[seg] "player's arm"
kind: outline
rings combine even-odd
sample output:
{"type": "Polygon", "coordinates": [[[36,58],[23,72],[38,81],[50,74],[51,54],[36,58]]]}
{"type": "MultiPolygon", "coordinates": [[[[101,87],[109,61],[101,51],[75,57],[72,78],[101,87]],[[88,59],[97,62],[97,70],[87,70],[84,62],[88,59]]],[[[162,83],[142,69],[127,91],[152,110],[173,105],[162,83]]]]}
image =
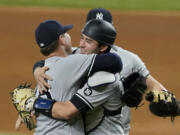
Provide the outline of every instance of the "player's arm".
{"type": "MultiPolygon", "coordinates": [[[[107,53],[105,54],[100,54],[95,57],[94,63],[91,70],[90,75],[98,71],[105,71],[113,73],[120,72],[122,69],[122,62],[120,58],[120,57],[113,53],[107,53]]],[[[45,61],[42,60],[35,63],[33,67],[33,71],[34,73],[35,79],[39,85],[40,86],[40,90],[42,89],[44,90],[48,90],[46,89],[51,87],[50,86],[45,80],[51,80],[53,79],[45,74],[45,73],[48,69],[48,67],[43,67],[45,61]]]]}
{"type": "Polygon", "coordinates": [[[166,90],[166,88],[159,82],[153,77],[150,75],[147,77],[146,84],[147,82],[147,90],[166,90]]]}
{"type": "MultiPolygon", "coordinates": [[[[106,98],[112,96],[113,90],[105,91],[100,94],[94,95],[85,96],[83,93],[87,88],[87,86],[86,86],[81,89],[81,90],[72,97],[70,101],[62,102],[57,101],[53,100],[47,99],[38,98],[35,102],[33,106],[35,111],[43,114],[47,116],[52,117],[58,119],[65,120],[69,120],[71,119],[79,113],[81,113],[85,112],[89,110],[93,110],[95,107],[100,105],[107,101],[108,98],[106,98]],[[99,98],[98,96],[102,96],[102,98],[99,98]],[[95,98],[96,100],[93,99],[95,98]],[[96,98],[97,96],[98,98],[96,98]],[[110,93],[112,94],[109,94],[110,93]]],[[[97,90],[91,89],[94,92],[97,90]]]]}
{"type": "Polygon", "coordinates": [[[132,107],[138,107],[139,103],[142,101],[144,93],[148,93],[151,91],[157,90],[160,91],[163,89],[165,90],[161,83],[160,83],[152,77],[149,73],[149,72],[146,67],[142,60],[136,55],[132,53],[128,53],[129,58],[132,62],[132,65],[129,65],[133,68],[134,72],[129,77],[125,78],[126,82],[130,82],[124,86],[125,92],[122,98],[123,102],[126,103],[127,106],[132,107]],[[138,72],[139,74],[139,75],[137,74],[138,72]]]}
{"type": "Polygon", "coordinates": [[[68,102],[55,102],[55,103],[52,108],[51,114],[53,118],[61,119],[65,120],[69,120],[73,118],[73,117],[79,113],[79,110],[73,105],[71,101],[66,101],[68,102]]]}
{"type": "MultiPolygon", "coordinates": [[[[92,74],[98,71],[104,71],[112,73],[116,73],[121,71],[122,69],[122,63],[121,59],[117,54],[113,53],[106,53],[104,54],[100,54],[96,55],[96,56],[94,60],[94,64],[92,65],[91,74],[92,74]]],[[[46,61],[42,60],[37,62],[36,62],[33,67],[33,73],[35,73],[37,68],[43,67],[45,62],[46,61]]]]}
{"type": "MultiPolygon", "coordinates": [[[[77,107],[73,105],[71,101],[62,102],[49,99],[40,98],[36,98],[32,97],[34,98],[29,98],[27,101],[26,108],[29,108],[25,111],[29,112],[34,111],[37,113],[40,113],[46,116],[53,118],[64,120],[69,120],[73,118],[73,117],[79,113],[79,111],[77,107]]],[[[17,124],[17,125],[20,125],[19,120],[17,124]]],[[[18,127],[20,126],[16,126],[18,127]]]]}
{"type": "Polygon", "coordinates": [[[33,110],[33,106],[35,111],[43,114],[47,116],[63,120],[69,120],[79,113],[81,113],[85,112],[89,110],[93,110],[96,107],[101,105],[106,102],[107,102],[108,98],[112,96],[113,95],[115,91],[119,94],[119,86],[120,84],[122,89],[122,83],[119,83],[119,81],[116,81],[116,79],[114,75],[109,73],[100,72],[100,73],[93,75],[89,80],[87,84],[85,84],[83,88],[79,90],[78,91],[71,99],[70,101],[64,102],[58,102],[54,100],[39,98],[36,99],[35,102],[30,100],[26,102],[29,103],[26,108],[30,108],[31,112],[33,110]],[[101,80],[97,80],[98,77],[100,76],[107,79],[101,80]],[[117,83],[116,84],[116,85],[113,84],[117,83]]]}
{"type": "Polygon", "coordinates": [[[81,113],[85,112],[89,110],[93,110],[95,108],[84,98],[86,97],[79,97],[79,94],[75,94],[70,101],[62,102],[49,99],[39,98],[33,101],[30,99],[26,102],[30,104],[26,104],[27,107],[25,108],[31,108],[28,110],[33,111],[34,109],[36,113],[40,113],[49,117],[64,120],[69,120],[71,119],[79,113],[81,113]]]}
{"type": "Polygon", "coordinates": [[[154,114],[161,117],[168,117],[170,116],[172,118],[178,115],[179,115],[180,111],[179,102],[171,92],[167,92],[169,91],[158,81],[151,75],[148,72],[146,68],[143,64],[143,63],[140,59],[136,59],[136,66],[141,68],[140,73],[144,75],[147,75],[146,84],[147,84],[146,99],[146,100],[150,102],[149,107],[150,111],[154,114]]]}
{"type": "MultiPolygon", "coordinates": [[[[164,101],[162,103],[168,102],[166,101],[168,98],[167,93],[170,93],[163,85],[150,75],[149,75],[146,80],[147,85],[146,96],[147,101],[152,102],[156,101],[159,102],[160,102],[160,99],[164,101]],[[166,98],[161,98],[164,97],[166,98]]],[[[163,107],[163,104],[162,105],[163,107]]]]}
{"type": "Polygon", "coordinates": [[[146,82],[147,86],[147,90],[151,90],[149,91],[156,90],[162,90],[162,89],[166,90],[166,88],[159,82],[153,77],[151,76],[144,63],[138,56],[132,53],[131,55],[133,59],[133,63],[131,63],[135,66],[133,66],[135,69],[136,70],[141,74],[146,77],[147,77],[146,82]]]}

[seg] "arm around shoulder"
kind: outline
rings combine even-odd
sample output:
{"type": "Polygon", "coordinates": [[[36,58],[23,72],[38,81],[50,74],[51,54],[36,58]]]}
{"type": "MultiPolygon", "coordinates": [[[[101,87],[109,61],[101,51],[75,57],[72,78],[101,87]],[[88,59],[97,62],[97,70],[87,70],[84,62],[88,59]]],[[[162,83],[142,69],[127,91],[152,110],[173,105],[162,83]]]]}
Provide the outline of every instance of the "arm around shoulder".
{"type": "Polygon", "coordinates": [[[92,74],[98,71],[104,71],[112,73],[116,73],[121,71],[123,66],[121,59],[117,54],[113,53],[106,53],[104,54],[100,54],[96,56],[93,66],[91,73],[92,74]]]}
{"type": "Polygon", "coordinates": [[[65,102],[61,102],[53,100],[41,98],[37,98],[34,104],[35,105],[33,105],[36,112],[41,113],[49,117],[50,117],[63,120],[69,120],[73,118],[78,112],[78,111],[74,105],[69,101],[65,102]]]}

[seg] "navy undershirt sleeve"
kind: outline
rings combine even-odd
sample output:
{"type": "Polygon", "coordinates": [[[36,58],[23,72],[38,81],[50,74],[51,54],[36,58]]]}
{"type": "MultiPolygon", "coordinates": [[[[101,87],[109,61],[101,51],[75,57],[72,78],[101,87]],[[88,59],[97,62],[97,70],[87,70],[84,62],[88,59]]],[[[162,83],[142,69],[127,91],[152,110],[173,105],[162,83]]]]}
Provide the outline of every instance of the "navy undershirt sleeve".
{"type": "Polygon", "coordinates": [[[41,61],[38,61],[34,64],[33,69],[33,74],[35,70],[37,67],[43,67],[45,63],[45,60],[39,60],[41,61]]]}
{"type": "Polygon", "coordinates": [[[79,112],[83,113],[89,110],[91,110],[91,108],[86,104],[87,103],[83,101],[86,99],[82,100],[82,98],[78,97],[76,93],[70,100],[71,103],[77,108],[79,112]]]}
{"type": "Polygon", "coordinates": [[[90,76],[91,75],[96,72],[99,71],[106,71],[112,73],[116,73],[121,71],[123,66],[121,59],[117,54],[113,53],[107,53],[103,54],[100,54],[96,56],[93,66],[91,70],[90,76]]]}

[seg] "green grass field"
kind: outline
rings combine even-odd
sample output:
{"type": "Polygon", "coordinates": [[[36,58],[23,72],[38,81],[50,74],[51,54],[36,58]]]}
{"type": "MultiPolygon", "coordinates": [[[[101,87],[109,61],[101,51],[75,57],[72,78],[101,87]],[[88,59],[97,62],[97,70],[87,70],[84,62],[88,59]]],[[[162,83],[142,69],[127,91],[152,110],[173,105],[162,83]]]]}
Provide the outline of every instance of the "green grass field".
{"type": "Polygon", "coordinates": [[[0,0],[0,5],[17,6],[15,5],[26,6],[41,6],[56,7],[60,7],[87,8],[102,7],[111,9],[128,10],[153,10],[178,11],[180,10],[180,0],[0,0]]]}

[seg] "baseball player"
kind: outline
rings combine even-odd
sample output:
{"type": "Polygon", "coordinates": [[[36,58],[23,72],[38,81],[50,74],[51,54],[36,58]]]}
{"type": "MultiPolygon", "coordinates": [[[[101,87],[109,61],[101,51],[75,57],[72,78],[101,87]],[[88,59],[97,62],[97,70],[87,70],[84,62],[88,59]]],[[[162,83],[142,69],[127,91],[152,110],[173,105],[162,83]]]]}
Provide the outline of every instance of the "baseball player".
{"type": "MultiPolygon", "coordinates": [[[[79,54],[71,56],[65,57],[66,55],[64,47],[70,39],[69,35],[66,32],[72,28],[72,25],[68,25],[64,26],[54,20],[49,20],[44,22],[40,23],[35,32],[36,41],[39,47],[42,54],[46,56],[45,65],[51,68],[47,73],[47,74],[53,77],[53,81],[49,82],[52,88],[50,93],[41,94],[40,97],[47,98],[52,98],[58,101],[65,101],[70,100],[77,90],[80,89],[80,85],[87,76],[90,76],[97,71],[108,71],[113,73],[120,72],[122,66],[121,59],[115,54],[110,53],[98,55],[94,54],[90,55],[83,55],[79,54]],[[108,66],[102,66],[100,63],[107,65],[108,66]],[[116,61],[112,63],[111,61],[116,59],[116,61]],[[65,74],[63,77],[63,72],[65,74]]],[[[70,134],[83,135],[84,133],[83,124],[82,120],[81,115],[77,115],[72,121],[68,121],[58,120],[53,119],[41,114],[37,114],[37,127],[35,130],[35,135],[43,135],[47,134],[49,135],[70,134]]],[[[112,25],[108,25],[111,35],[109,43],[113,44],[116,36],[116,33],[112,25]]]]}
{"type": "MultiPolygon", "coordinates": [[[[115,46],[115,47],[117,51],[116,51],[113,49],[111,49],[111,52],[114,52],[121,56],[123,64],[123,69],[120,74],[120,76],[121,80],[122,80],[134,72],[138,72],[142,75],[147,77],[147,82],[146,80],[148,90],[166,90],[161,83],[160,83],[151,76],[148,70],[140,58],[135,54],[129,51],[117,46],[115,46]]],[[[99,19],[104,19],[112,23],[112,17],[111,13],[107,10],[102,8],[96,8],[98,9],[93,9],[89,11],[86,21],[90,21],[89,20],[94,18],[99,19]]],[[[129,135],[130,125],[130,109],[128,106],[124,106],[122,109],[122,116],[120,120],[122,123],[124,127],[125,135],[129,135]]],[[[83,54],[88,54],[89,52],[93,53],[95,50],[96,49],[89,48],[88,45],[84,44],[80,44],[79,48],[79,52],[83,54]]]]}
{"type": "MultiPolygon", "coordinates": [[[[117,46],[115,46],[115,47],[117,51],[115,51],[112,49],[111,48],[111,52],[114,52],[121,56],[123,64],[123,69],[120,75],[121,80],[122,80],[134,72],[138,72],[142,75],[147,77],[147,82],[146,80],[148,90],[166,90],[160,82],[159,82],[153,77],[149,74],[149,72],[144,64],[140,58],[135,54],[131,52],[117,46]]],[[[99,19],[103,19],[110,22],[111,23],[113,22],[111,13],[107,10],[102,8],[96,8],[98,9],[93,9],[89,11],[86,21],[90,21],[89,20],[94,18],[99,19]]],[[[130,109],[128,106],[124,106],[122,109],[121,114],[119,114],[120,118],[115,120],[123,122],[121,123],[124,127],[125,135],[129,135],[130,125],[130,109]]],[[[98,48],[99,47],[93,48],[91,45],[83,43],[80,42],[80,44],[79,48],[74,51],[74,53],[82,53],[86,54],[91,53],[96,53],[98,48]]],[[[50,87],[41,77],[42,75],[37,76],[39,77],[36,76],[37,80],[43,81],[39,83],[41,84],[44,84],[45,86],[50,87]]],[[[92,120],[92,122],[87,122],[89,123],[93,123],[94,119],[93,118],[95,117],[90,117],[89,121],[90,120],[92,120]]],[[[51,78],[49,76],[43,75],[47,78],[51,78]]],[[[35,75],[40,74],[36,72],[35,75]]],[[[43,70],[41,73],[44,72],[43,70]]],[[[89,116],[91,115],[86,115],[89,116]]]]}

